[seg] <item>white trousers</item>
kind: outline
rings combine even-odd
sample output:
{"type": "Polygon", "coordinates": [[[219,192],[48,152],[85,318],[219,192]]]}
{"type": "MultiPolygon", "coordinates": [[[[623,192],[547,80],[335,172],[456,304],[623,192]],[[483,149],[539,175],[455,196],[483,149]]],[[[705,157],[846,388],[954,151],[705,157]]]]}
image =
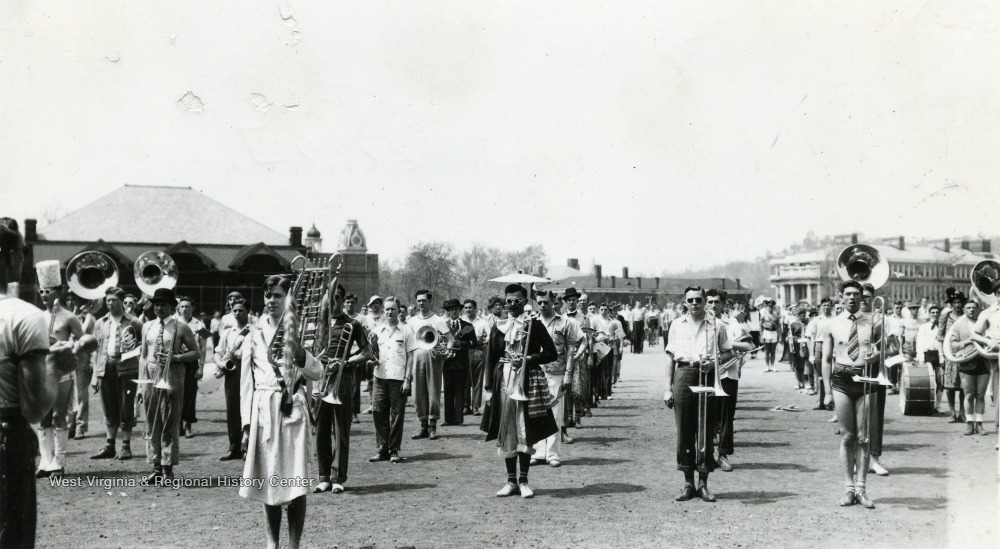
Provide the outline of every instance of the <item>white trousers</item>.
{"type": "MultiPolygon", "coordinates": [[[[563,424],[565,408],[563,404],[564,394],[552,408],[556,424],[559,428],[555,434],[539,442],[534,445],[535,452],[532,456],[532,459],[538,459],[546,461],[557,460],[561,459],[559,455],[561,448],[561,431],[563,424]]],[[[558,394],[565,374],[546,374],[549,390],[552,395],[558,394]]]]}

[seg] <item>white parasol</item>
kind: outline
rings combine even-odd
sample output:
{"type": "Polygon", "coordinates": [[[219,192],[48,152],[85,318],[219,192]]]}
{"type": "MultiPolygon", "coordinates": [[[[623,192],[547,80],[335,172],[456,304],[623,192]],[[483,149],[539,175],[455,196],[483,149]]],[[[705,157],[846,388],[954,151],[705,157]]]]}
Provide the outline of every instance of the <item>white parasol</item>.
{"type": "Polygon", "coordinates": [[[548,278],[540,277],[524,273],[519,271],[520,272],[505,275],[488,280],[491,282],[506,283],[525,283],[529,284],[536,283],[547,283],[551,281],[548,278]]]}

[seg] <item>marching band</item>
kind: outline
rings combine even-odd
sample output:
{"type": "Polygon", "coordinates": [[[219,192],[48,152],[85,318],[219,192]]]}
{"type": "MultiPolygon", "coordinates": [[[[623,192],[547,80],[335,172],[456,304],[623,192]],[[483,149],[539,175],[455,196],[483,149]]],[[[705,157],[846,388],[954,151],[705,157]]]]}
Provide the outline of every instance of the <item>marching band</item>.
{"type": "MultiPolygon", "coordinates": [[[[594,303],[572,286],[561,293],[512,283],[480,313],[476,301],[448,298],[435,313],[431,290],[417,290],[411,315],[400,296],[371,296],[363,313],[352,312],[357,299],[338,283],[340,265],[335,257],[321,265],[297,258],[295,274],[269,276],[264,284],[264,311],[256,321],[240,291],[229,293],[211,369],[224,388],[228,448],[220,461],[245,459],[240,496],[264,504],[268,545],[277,545],[283,507],[287,507],[289,546],[297,547],[304,527],[307,493],[345,492],[352,422],[357,422],[361,378],[367,379],[377,452],[368,461],[399,463],[407,399],[413,395],[419,428],[411,439],[437,439],[439,427],[463,426],[467,415],[482,416],[480,427],[505,463],[506,479],[496,496],[534,497],[528,474],[532,465],[561,466],[570,428],[578,428],[614,395],[626,347],[635,355],[663,340],[666,372],[663,402],[675,414],[676,466],[685,479],[677,500],[717,501],[707,481],[714,470],[733,472],[734,428],[741,371],[747,358],[764,349],[765,372],[776,371],[777,347],[784,344],[799,392],[820,396],[815,410],[836,411],[844,487],[840,506],[876,507],[869,494],[868,473],[889,474],[880,461],[886,394],[899,393],[904,413],[935,413],[945,392],[953,422],[966,424],[965,435],[985,434],[986,391],[997,394],[997,346],[1000,341],[1000,264],[988,260],[974,269],[972,296],[949,290],[945,310],[933,303],[897,302],[889,314],[884,297],[874,295],[888,274],[875,248],[855,244],[839,257],[840,296],[782,311],[772,299],[735,304],[722,288],[687,287],[681,303],[643,304],[594,303]],[[276,486],[258,480],[275,476],[300,480],[276,486]]],[[[172,483],[179,460],[179,436],[193,436],[196,383],[202,376],[208,331],[192,316],[194,301],[175,295],[176,265],[162,251],[141,258],[136,267],[144,297],[138,301],[118,287],[112,261],[90,251],[68,268],[64,286],[57,261],[37,264],[38,296],[46,308],[38,326],[49,334],[34,346],[57,355],[62,341],[75,344],[69,362],[90,364],[92,375],[64,366],[39,422],[37,478],[63,475],[69,429],[86,405],[77,395],[80,385],[99,395],[106,420],[107,445],[91,459],[132,459],[131,436],[137,417],[145,417],[146,458],[154,469],[145,480],[152,486],[172,483]],[[88,309],[68,310],[61,305],[100,297],[108,312],[92,322],[93,337],[84,330],[88,309]],[[83,281],[84,268],[102,275],[83,281]]],[[[0,411],[14,409],[9,391],[0,393],[0,411]]],[[[77,435],[85,435],[85,411],[77,435]]]]}

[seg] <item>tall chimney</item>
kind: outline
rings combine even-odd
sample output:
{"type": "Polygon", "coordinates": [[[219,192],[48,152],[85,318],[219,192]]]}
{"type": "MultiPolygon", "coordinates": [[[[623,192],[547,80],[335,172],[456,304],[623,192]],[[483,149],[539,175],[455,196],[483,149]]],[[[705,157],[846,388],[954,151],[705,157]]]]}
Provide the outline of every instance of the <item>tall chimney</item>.
{"type": "MultiPolygon", "coordinates": [[[[991,240],[987,239],[982,239],[982,252],[985,254],[992,253],[992,245],[991,240]]],[[[26,220],[26,224],[30,220],[26,220]]],[[[27,231],[27,226],[26,229],[27,231]]]]}
{"type": "Polygon", "coordinates": [[[29,218],[25,220],[24,240],[27,242],[37,241],[37,220],[29,218]]]}
{"type": "Polygon", "coordinates": [[[655,277],[655,285],[656,289],[659,289],[660,287],[660,277],[655,277]]]}
{"type": "Polygon", "coordinates": [[[898,240],[898,249],[902,251],[905,250],[905,240],[903,236],[900,236],[898,240]]]}
{"type": "Polygon", "coordinates": [[[629,278],[628,271],[628,267],[626,266],[622,268],[622,278],[625,279],[629,278]]]}
{"type": "Polygon", "coordinates": [[[610,278],[611,282],[611,288],[615,288],[616,286],[616,278],[613,274],[610,278]]]}
{"type": "Polygon", "coordinates": [[[736,278],[736,287],[737,289],[741,289],[741,282],[740,278],[736,278]]]}
{"type": "Polygon", "coordinates": [[[851,245],[858,244],[858,237],[857,233],[852,233],[851,238],[851,245]]]}
{"type": "Polygon", "coordinates": [[[567,261],[567,266],[574,269],[579,270],[579,262],[577,258],[569,258],[567,261]]]}
{"type": "Polygon", "coordinates": [[[601,265],[595,264],[593,268],[594,268],[594,275],[597,280],[597,286],[598,288],[602,287],[602,269],[601,265]]]}
{"type": "Polygon", "coordinates": [[[971,247],[970,242],[971,241],[963,239],[962,242],[961,246],[963,250],[971,251],[971,247]]]}
{"type": "Polygon", "coordinates": [[[945,238],[943,243],[944,245],[944,251],[946,252],[950,252],[950,240],[951,239],[945,238]]]}
{"type": "Polygon", "coordinates": [[[302,227],[296,226],[292,226],[289,230],[290,237],[289,240],[290,246],[298,248],[298,247],[302,247],[302,227]]]}

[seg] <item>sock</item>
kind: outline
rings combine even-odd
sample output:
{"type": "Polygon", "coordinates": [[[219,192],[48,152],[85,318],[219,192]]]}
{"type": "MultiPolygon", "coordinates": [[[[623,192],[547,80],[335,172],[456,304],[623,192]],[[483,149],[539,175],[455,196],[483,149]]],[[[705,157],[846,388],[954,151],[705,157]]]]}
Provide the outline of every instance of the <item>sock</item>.
{"type": "Polygon", "coordinates": [[[699,473],[699,485],[703,485],[707,486],[708,474],[706,473],[699,473]]]}
{"type": "Polygon", "coordinates": [[[694,485],[694,472],[692,471],[684,471],[685,483],[688,484],[694,485]]]}
{"type": "Polygon", "coordinates": [[[844,487],[846,492],[854,492],[855,488],[855,482],[853,481],[846,481],[844,487]]]}
{"type": "Polygon", "coordinates": [[[517,459],[513,457],[509,458],[505,458],[505,462],[507,474],[507,481],[513,484],[516,480],[516,475],[517,459]]]}
{"type": "Polygon", "coordinates": [[[530,465],[530,455],[523,453],[519,453],[518,458],[520,469],[520,474],[518,478],[518,484],[526,484],[528,481],[528,473],[530,465]]]}
{"type": "Polygon", "coordinates": [[[107,439],[106,440],[106,447],[110,448],[114,448],[115,439],[109,438],[107,439]]]}
{"type": "Polygon", "coordinates": [[[857,480],[855,483],[855,491],[856,493],[860,493],[865,491],[865,487],[866,481],[862,480],[857,480]]]}

